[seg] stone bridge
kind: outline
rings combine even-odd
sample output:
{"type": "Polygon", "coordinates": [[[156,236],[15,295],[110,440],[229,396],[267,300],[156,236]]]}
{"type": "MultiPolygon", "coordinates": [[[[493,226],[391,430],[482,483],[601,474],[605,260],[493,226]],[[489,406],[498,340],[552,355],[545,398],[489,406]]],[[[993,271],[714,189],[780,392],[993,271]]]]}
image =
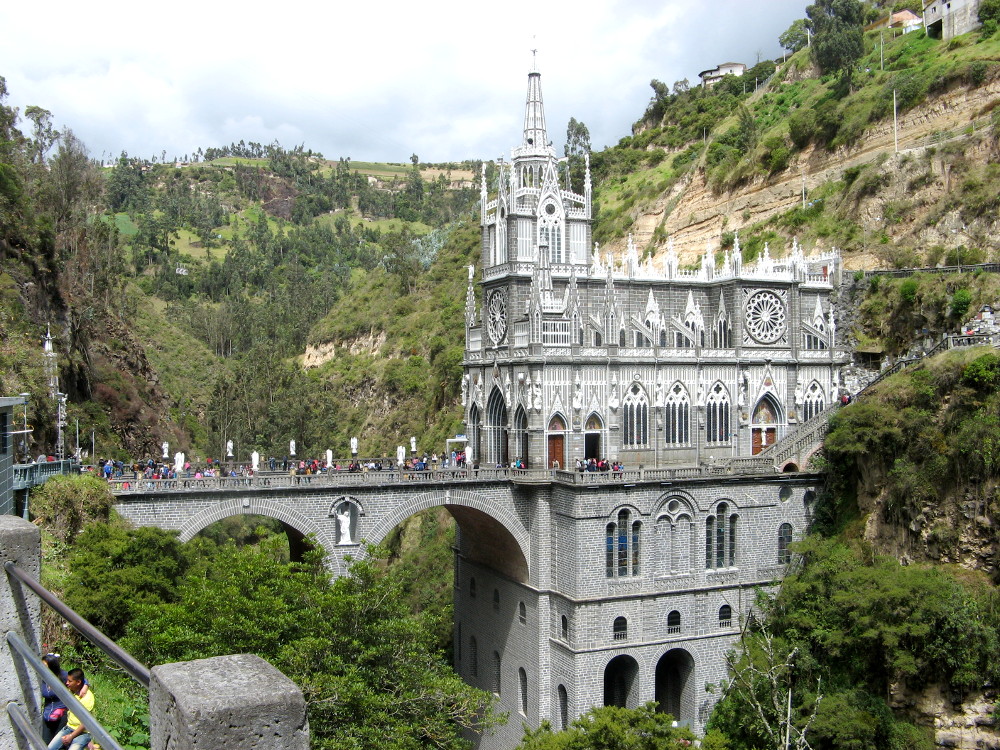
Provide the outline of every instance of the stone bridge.
{"type": "Polygon", "coordinates": [[[305,538],[310,536],[326,551],[330,567],[336,574],[346,574],[346,558],[364,557],[366,543],[380,544],[397,525],[416,513],[434,507],[446,507],[458,522],[468,555],[516,581],[527,582],[532,546],[530,539],[530,510],[519,489],[521,483],[533,484],[539,479],[552,480],[549,471],[538,477],[523,471],[515,482],[504,470],[467,471],[339,473],[296,476],[281,474],[259,474],[253,477],[162,480],[126,479],[112,481],[116,510],[133,524],[179,531],[181,541],[187,541],[210,525],[231,516],[255,514],[277,519],[287,528],[294,556],[305,538]]]}

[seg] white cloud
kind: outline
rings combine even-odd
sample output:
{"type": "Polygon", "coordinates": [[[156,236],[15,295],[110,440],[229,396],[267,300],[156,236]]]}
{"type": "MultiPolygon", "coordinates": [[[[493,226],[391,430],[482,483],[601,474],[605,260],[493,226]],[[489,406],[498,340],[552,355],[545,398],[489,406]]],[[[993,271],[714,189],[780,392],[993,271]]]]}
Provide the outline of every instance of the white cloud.
{"type": "Polygon", "coordinates": [[[0,74],[7,78],[10,105],[42,105],[86,143],[92,154],[178,155],[239,140],[305,145],[330,157],[349,156],[356,160],[406,161],[413,152],[426,161],[495,158],[518,141],[531,49],[537,48],[550,135],[560,149],[570,116],[588,124],[595,149],[618,142],[641,115],[650,96],[649,81],[655,77],[669,84],[730,59],[749,63],[778,54],[777,35],[804,12],[804,0],[721,0],[705,4],[668,0],[610,1],[589,6],[567,0],[478,4],[449,0],[421,4],[395,1],[314,5],[302,0],[274,4],[181,0],[168,6],[145,6],[115,1],[87,5],[57,0],[41,18],[37,7],[9,2],[0,12],[0,24],[13,31],[0,51],[0,74]]]}

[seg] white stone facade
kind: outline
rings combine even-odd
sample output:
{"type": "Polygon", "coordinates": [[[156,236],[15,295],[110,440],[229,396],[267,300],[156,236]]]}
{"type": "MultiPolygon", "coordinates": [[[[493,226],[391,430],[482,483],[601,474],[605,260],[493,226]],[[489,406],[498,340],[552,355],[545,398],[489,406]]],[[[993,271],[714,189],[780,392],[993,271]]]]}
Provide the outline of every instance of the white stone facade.
{"type": "MultiPolygon", "coordinates": [[[[482,184],[482,270],[469,269],[463,391],[469,461],[485,468],[513,464],[575,473],[581,461],[602,459],[629,469],[695,467],[759,452],[838,399],[844,352],[839,346],[830,298],[841,271],[837,253],[808,258],[795,243],[785,257],[773,258],[768,248],[754,266],[743,266],[739,244],[726,254],[709,247],[698,268],[683,269],[671,248],[659,262],[643,259],[631,241],[623,259],[606,256],[591,244],[592,190],[588,164],[582,194],[560,181],[560,166],[545,133],[539,75],[529,74],[524,136],[509,162],[499,162],[496,185],[482,184]]],[[[651,700],[700,732],[718,695],[705,689],[725,679],[725,652],[733,646],[760,589],[775,584],[789,559],[787,545],[806,530],[817,478],[807,475],[602,483],[593,487],[554,471],[552,483],[522,484],[514,490],[532,540],[526,580],[504,575],[469,543],[462,527],[455,574],[455,666],[468,682],[497,692],[511,720],[479,745],[510,748],[520,740],[522,723],[534,727],[547,718],[557,729],[592,706],[609,703],[636,706],[651,700]]]]}

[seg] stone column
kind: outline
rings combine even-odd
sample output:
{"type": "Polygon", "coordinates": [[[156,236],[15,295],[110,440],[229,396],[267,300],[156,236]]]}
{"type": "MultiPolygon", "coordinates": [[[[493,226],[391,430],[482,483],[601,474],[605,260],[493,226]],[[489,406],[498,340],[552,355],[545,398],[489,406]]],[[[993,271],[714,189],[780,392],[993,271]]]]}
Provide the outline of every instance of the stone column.
{"type": "Polygon", "coordinates": [[[310,742],[305,702],[301,691],[289,678],[257,655],[241,654],[158,666],[152,669],[149,691],[151,750],[214,750],[237,747],[243,750],[308,750],[310,742]]]}
{"type": "MultiPolygon", "coordinates": [[[[41,629],[40,611],[41,603],[36,595],[0,569],[0,628],[3,632],[14,631],[38,654],[41,629]]],[[[18,703],[34,721],[36,730],[41,733],[40,686],[35,672],[4,640],[0,645],[0,702],[4,706],[11,702],[18,703]]],[[[39,580],[41,561],[40,530],[30,522],[12,515],[0,515],[0,568],[8,562],[12,562],[35,579],[39,580]]],[[[7,748],[27,747],[4,709],[0,721],[0,747],[7,748]]]]}

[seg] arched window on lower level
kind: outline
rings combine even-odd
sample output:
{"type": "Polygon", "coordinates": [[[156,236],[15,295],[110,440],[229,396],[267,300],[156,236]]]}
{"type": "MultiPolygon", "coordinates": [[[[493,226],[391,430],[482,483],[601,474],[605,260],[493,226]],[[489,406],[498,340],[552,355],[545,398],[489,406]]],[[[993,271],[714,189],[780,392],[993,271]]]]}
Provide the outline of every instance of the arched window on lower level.
{"type": "Polygon", "coordinates": [[[471,636],[469,643],[469,651],[470,673],[472,677],[478,677],[478,644],[475,636],[471,636]]]}
{"type": "Polygon", "coordinates": [[[500,593],[498,589],[494,589],[493,596],[493,607],[494,611],[500,611],[500,593]]]}
{"type": "Polygon", "coordinates": [[[676,634],[681,632],[681,615],[679,611],[673,610],[667,615],[667,634],[676,634]]]}
{"type": "Polygon", "coordinates": [[[501,657],[498,651],[494,651],[493,656],[492,692],[499,696],[501,693],[501,677],[502,673],[501,666],[501,657]]]}
{"type": "Polygon", "coordinates": [[[628,627],[627,618],[620,616],[614,620],[613,627],[613,640],[619,641],[622,640],[627,640],[628,636],[628,627]]]}
{"type": "Polygon", "coordinates": [[[562,614],[560,622],[560,635],[562,640],[569,643],[569,624],[568,617],[562,614]]]}
{"type": "Polygon", "coordinates": [[[565,730],[568,726],[568,694],[564,685],[560,684],[557,689],[559,709],[559,730],[565,730]]]}
{"type": "Polygon", "coordinates": [[[520,698],[520,714],[527,716],[528,712],[528,682],[526,672],[524,668],[519,668],[518,672],[519,674],[520,698]]]}
{"type": "Polygon", "coordinates": [[[526,606],[523,601],[519,602],[518,611],[519,623],[522,625],[526,625],[527,617],[526,606]]]}
{"type": "Polygon", "coordinates": [[[730,605],[723,605],[719,611],[719,628],[730,628],[732,625],[732,609],[730,605]]]}

